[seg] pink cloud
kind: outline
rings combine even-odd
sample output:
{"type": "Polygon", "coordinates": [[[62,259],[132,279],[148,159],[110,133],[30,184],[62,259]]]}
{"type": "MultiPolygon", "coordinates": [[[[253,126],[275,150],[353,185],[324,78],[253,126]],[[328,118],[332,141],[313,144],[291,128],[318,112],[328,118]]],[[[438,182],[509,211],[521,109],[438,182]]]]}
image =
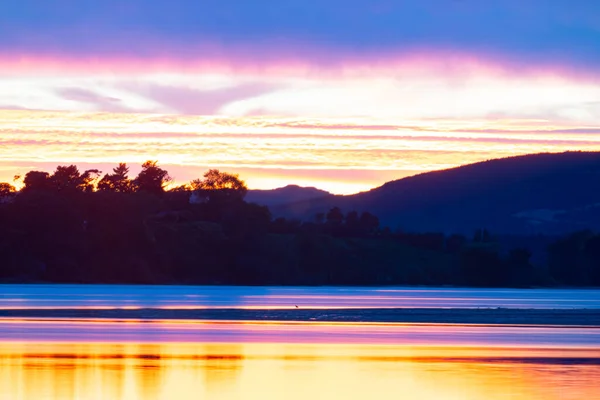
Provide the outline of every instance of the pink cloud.
{"type": "Polygon", "coordinates": [[[162,56],[159,50],[148,57],[140,56],[108,55],[100,57],[78,56],[67,54],[30,54],[0,53],[0,67],[4,75],[67,75],[71,74],[92,75],[110,74],[127,75],[162,73],[201,74],[206,73],[277,77],[318,78],[333,80],[378,76],[425,75],[443,76],[458,80],[477,75],[496,77],[566,77],[577,80],[600,82],[600,74],[597,68],[573,65],[564,60],[529,63],[518,58],[491,52],[463,52],[441,48],[425,48],[402,51],[369,52],[357,54],[333,54],[328,49],[310,48],[303,46],[278,45],[271,43],[267,45],[256,45],[251,48],[231,49],[221,48],[217,45],[205,45],[188,54],[199,54],[199,56],[180,56],[177,52],[162,56]]]}
{"type": "Polygon", "coordinates": [[[217,115],[222,107],[231,102],[260,95],[278,89],[275,85],[263,82],[253,82],[224,88],[205,90],[201,90],[188,87],[133,83],[122,85],[122,87],[135,93],[144,96],[172,109],[176,112],[181,114],[200,115],[217,115]]]}
{"type": "Polygon", "coordinates": [[[120,99],[113,97],[100,95],[88,89],[73,87],[68,87],[57,90],[57,94],[63,98],[69,100],[93,105],[97,111],[121,113],[132,111],[129,108],[123,105],[120,99]]]}

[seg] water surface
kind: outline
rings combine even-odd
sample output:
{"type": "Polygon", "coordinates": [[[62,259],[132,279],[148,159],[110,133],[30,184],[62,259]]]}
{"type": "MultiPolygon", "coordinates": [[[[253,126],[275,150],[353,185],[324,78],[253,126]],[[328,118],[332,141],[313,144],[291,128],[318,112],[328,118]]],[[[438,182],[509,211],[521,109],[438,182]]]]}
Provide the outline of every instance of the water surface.
{"type": "MultiPolygon", "coordinates": [[[[138,320],[46,318],[0,318],[0,400],[96,400],[287,399],[291,400],[344,399],[529,400],[600,399],[600,328],[593,327],[372,323],[138,320]]],[[[368,308],[404,307],[435,308],[581,308],[600,309],[600,290],[551,290],[415,288],[332,288],[63,285],[0,285],[0,309],[127,308],[368,308]]]]}
{"type": "Polygon", "coordinates": [[[274,399],[306,400],[331,399],[360,400],[367,399],[468,400],[575,400],[600,398],[600,359],[597,354],[579,350],[570,351],[484,348],[474,349],[458,347],[425,348],[401,346],[345,345],[312,344],[308,345],[227,343],[219,344],[96,344],[0,343],[0,399],[5,400],[103,400],[274,399]]]}
{"type": "Polygon", "coordinates": [[[346,287],[240,287],[214,286],[70,285],[0,285],[0,308],[200,308],[286,308],[298,306],[305,308],[386,308],[393,307],[434,308],[487,308],[491,307],[548,309],[553,308],[600,308],[600,289],[483,289],[461,288],[414,288],[378,287],[368,288],[346,287]]]}
{"type": "Polygon", "coordinates": [[[0,319],[0,342],[69,342],[156,343],[308,343],[335,344],[379,344],[432,346],[441,345],[460,346],[554,348],[579,348],[600,349],[600,328],[588,327],[474,325],[436,324],[296,322],[222,321],[147,321],[125,320],[118,321],[96,320],[38,320],[0,319]]]}

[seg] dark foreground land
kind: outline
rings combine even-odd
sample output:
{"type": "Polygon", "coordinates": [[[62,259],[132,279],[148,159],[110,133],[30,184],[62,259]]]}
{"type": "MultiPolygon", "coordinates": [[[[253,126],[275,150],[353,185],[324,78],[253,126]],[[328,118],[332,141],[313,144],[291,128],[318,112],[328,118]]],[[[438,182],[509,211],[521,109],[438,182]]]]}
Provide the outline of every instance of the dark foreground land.
{"type": "Polygon", "coordinates": [[[228,309],[202,309],[188,310],[147,308],[134,310],[120,309],[67,309],[53,310],[39,309],[17,310],[0,310],[0,318],[29,318],[62,319],[68,318],[124,320],[190,320],[293,321],[396,323],[430,323],[475,324],[528,325],[600,326],[600,309],[453,309],[411,308],[375,309],[289,309],[266,310],[228,309]]]}
{"type": "Polygon", "coordinates": [[[299,211],[296,217],[279,209],[244,201],[248,188],[238,176],[212,169],[191,183],[166,190],[172,178],[154,160],[144,163],[138,176],[130,179],[128,166],[122,163],[104,176],[97,169],[80,172],[76,165],[57,166],[55,172],[31,171],[24,175],[20,191],[8,182],[0,182],[0,283],[186,284],[193,285],[320,286],[405,286],[410,285],[480,287],[599,287],[600,283],[600,194],[598,187],[600,152],[533,155],[479,163],[445,171],[425,174],[388,183],[379,188],[352,196],[326,196],[304,204],[295,190],[286,209],[299,211]]]}

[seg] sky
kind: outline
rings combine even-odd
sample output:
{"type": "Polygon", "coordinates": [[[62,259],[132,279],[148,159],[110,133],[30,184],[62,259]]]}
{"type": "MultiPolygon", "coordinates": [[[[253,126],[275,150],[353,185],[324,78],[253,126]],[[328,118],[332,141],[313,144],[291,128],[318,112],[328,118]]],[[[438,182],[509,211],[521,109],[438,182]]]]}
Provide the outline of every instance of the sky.
{"type": "Polygon", "coordinates": [[[98,168],[107,172],[120,161],[132,164],[132,173],[146,159],[158,160],[180,184],[196,178],[211,167],[241,174],[251,188],[273,188],[291,183],[322,188],[337,193],[355,193],[405,176],[493,158],[546,151],[600,150],[600,2],[591,0],[189,0],[21,0],[0,4],[0,180],[11,181],[13,176],[34,169],[52,171],[56,165],[76,163],[81,169],[98,168]]]}

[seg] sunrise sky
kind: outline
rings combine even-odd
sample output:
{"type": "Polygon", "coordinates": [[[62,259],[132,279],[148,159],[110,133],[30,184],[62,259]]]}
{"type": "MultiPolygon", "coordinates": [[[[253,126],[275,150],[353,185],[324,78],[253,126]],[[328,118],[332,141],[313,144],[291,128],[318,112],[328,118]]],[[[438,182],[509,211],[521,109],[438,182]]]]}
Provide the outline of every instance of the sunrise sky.
{"type": "Polygon", "coordinates": [[[337,193],[355,193],[410,174],[498,157],[543,151],[600,150],[600,1],[593,0],[183,0],[22,0],[1,2],[0,11],[0,180],[12,181],[13,176],[33,169],[52,170],[57,164],[74,163],[82,168],[97,167],[106,172],[120,161],[136,165],[148,159],[159,160],[181,184],[200,175],[209,167],[240,173],[251,188],[272,188],[292,183],[319,187],[337,193]]]}

